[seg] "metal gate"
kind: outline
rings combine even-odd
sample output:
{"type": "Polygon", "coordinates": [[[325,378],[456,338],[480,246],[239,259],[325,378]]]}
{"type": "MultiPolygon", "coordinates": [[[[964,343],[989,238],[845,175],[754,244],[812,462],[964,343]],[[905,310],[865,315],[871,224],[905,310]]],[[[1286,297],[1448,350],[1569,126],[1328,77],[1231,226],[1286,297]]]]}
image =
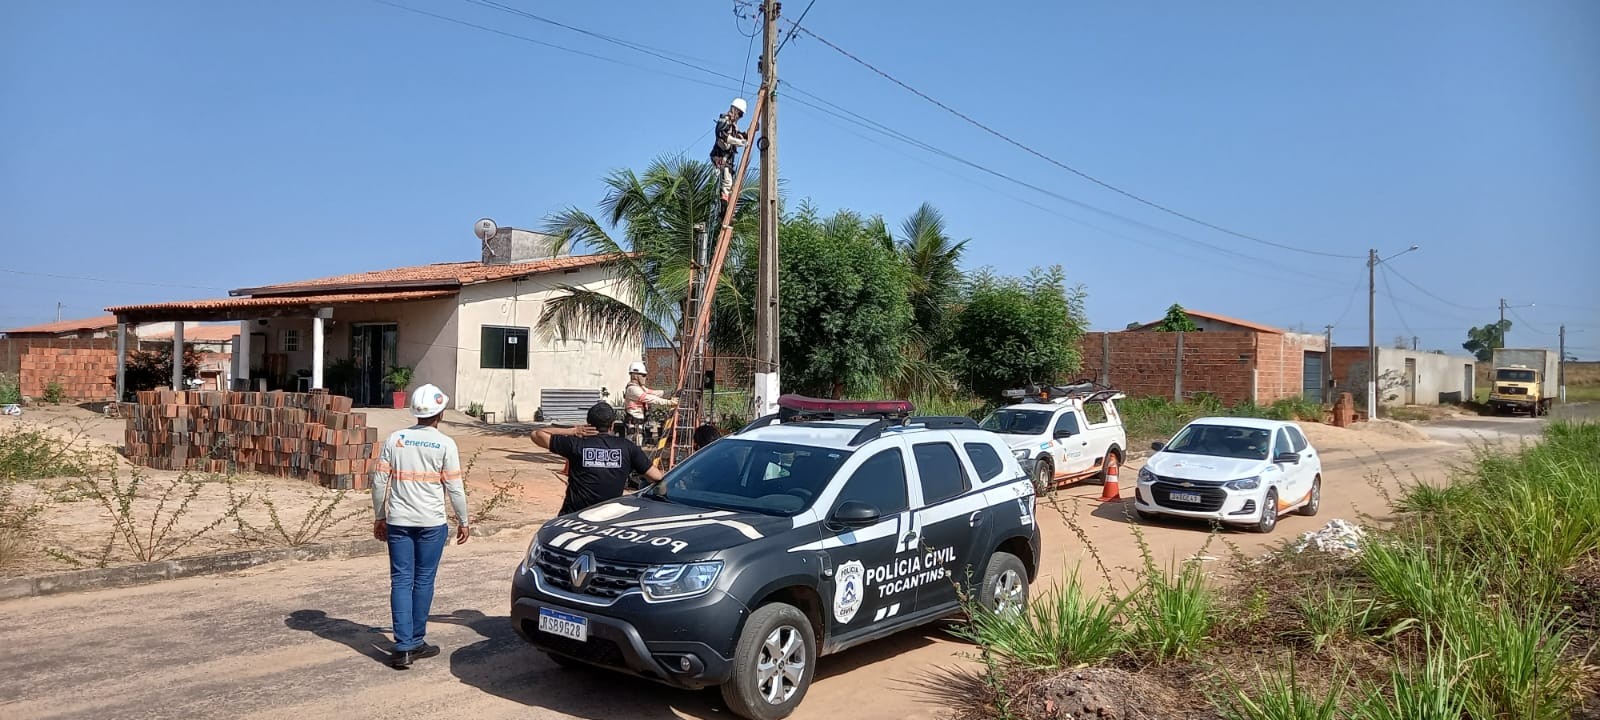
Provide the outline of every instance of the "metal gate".
{"type": "Polygon", "coordinates": [[[1304,352],[1303,369],[1303,396],[1308,400],[1319,403],[1323,402],[1324,376],[1323,372],[1324,368],[1323,362],[1324,352],[1304,352]]]}
{"type": "Polygon", "coordinates": [[[545,422],[567,424],[580,424],[586,422],[588,409],[603,399],[600,389],[590,388],[547,388],[540,391],[540,411],[545,422]]]}

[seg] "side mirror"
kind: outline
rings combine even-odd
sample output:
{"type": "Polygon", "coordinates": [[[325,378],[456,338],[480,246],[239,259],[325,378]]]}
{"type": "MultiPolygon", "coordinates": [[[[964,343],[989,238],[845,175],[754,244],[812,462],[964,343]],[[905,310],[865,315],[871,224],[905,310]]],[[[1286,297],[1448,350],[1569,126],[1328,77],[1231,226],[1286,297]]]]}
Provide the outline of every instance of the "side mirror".
{"type": "Polygon", "coordinates": [[[1282,464],[1298,464],[1300,461],[1300,454],[1293,452],[1284,452],[1278,454],[1275,459],[1275,463],[1282,464]]]}
{"type": "Polygon", "coordinates": [[[847,501],[834,510],[830,518],[832,524],[846,528],[861,528],[870,526],[877,523],[881,517],[877,508],[860,501],[847,501]]]}
{"type": "Polygon", "coordinates": [[[1068,438],[1074,435],[1073,431],[1064,429],[1055,431],[1054,437],[1058,439],[1068,438]]]}
{"type": "Polygon", "coordinates": [[[1159,452],[1163,450],[1165,446],[1165,443],[1158,441],[1154,441],[1156,442],[1152,442],[1150,446],[1152,451],[1159,452]]]}

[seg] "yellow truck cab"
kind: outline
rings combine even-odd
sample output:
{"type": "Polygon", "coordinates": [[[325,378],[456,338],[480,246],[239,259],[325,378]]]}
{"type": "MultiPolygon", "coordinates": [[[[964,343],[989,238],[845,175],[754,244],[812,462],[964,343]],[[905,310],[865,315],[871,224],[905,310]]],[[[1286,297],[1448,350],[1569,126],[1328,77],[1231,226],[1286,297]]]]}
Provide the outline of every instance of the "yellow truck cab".
{"type": "Polygon", "coordinates": [[[1501,349],[1493,351],[1493,379],[1488,402],[1490,409],[1496,413],[1525,412],[1532,418],[1547,414],[1557,392],[1556,384],[1559,371],[1557,365],[1559,361],[1554,352],[1543,349],[1501,349]]]}

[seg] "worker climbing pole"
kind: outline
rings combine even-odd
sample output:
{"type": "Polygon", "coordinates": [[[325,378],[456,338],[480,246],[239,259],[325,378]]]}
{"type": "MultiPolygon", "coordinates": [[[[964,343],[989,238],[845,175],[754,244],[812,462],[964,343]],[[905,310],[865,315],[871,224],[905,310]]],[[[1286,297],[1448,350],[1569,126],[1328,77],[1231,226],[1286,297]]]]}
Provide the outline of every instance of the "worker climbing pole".
{"type": "MultiPolygon", "coordinates": [[[[686,304],[683,322],[678,369],[678,390],[679,406],[663,428],[659,449],[665,449],[666,467],[670,467],[693,451],[693,432],[700,422],[705,399],[703,395],[703,364],[718,281],[732,243],[733,220],[749,161],[749,153],[744,153],[739,159],[727,197],[729,201],[720,204],[721,215],[718,219],[715,241],[710,244],[708,260],[702,268],[698,258],[692,270],[690,295],[686,304]]],[[[767,94],[764,87],[757,98],[749,129],[743,136],[752,137],[759,128],[761,113],[767,94]]]]}

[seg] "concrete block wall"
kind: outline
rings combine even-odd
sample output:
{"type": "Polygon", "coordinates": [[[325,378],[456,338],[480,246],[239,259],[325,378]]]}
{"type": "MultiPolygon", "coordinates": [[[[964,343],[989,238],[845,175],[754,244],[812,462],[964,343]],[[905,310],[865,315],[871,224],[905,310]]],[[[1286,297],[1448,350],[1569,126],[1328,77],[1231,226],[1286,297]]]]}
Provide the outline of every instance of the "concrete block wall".
{"type": "MultiPolygon", "coordinates": [[[[1175,333],[1087,333],[1080,347],[1083,363],[1080,377],[1098,380],[1104,379],[1131,396],[1158,396],[1173,398],[1177,387],[1179,335],[1175,333]]],[[[1183,333],[1182,392],[1185,398],[1201,392],[1213,394],[1229,405],[1243,402],[1252,398],[1255,334],[1248,332],[1183,333]]]]}
{"type": "Polygon", "coordinates": [[[52,382],[60,383],[65,399],[79,401],[102,401],[115,399],[116,354],[115,349],[99,348],[65,348],[37,346],[28,348],[21,356],[19,363],[19,377],[22,394],[35,399],[43,398],[52,382]]]}

